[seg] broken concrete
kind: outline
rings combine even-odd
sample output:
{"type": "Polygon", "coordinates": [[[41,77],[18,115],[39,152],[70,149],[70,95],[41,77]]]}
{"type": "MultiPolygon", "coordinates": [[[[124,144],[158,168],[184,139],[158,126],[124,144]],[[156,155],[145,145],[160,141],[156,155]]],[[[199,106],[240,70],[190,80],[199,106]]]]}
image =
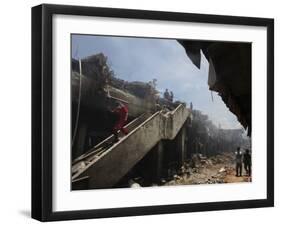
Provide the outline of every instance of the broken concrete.
{"type": "Polygon", "coordinates": [[[200,69],[201,55],[201,50],[209,62],[209,89],[219,93],[229,110],[235,114],[244,128],[248,130],[248,135],[251,136],[251,79],[252,75],[251,60],[251,43],[219,42],[202,41],[178,40],[178,41],[184,48],[188,56],[195,65],[200,69]]]}
{"type": "Polygon", "coordinates": [[[251,177],[244,175],[241,177],[236,177],[235,174],[234,158],[234,154],[228,153],[224,153],[219,155],[213,156],[211,158],[207,158],[203,156],[197,155],[194,156],[193,159],[196,159],[196,164],[192,165],[191,161],[186,163],[182,166],[181,171],[176,176],[175,174],[173,179],[163,185],[178,185],[213,184],[230,183],[249,182],[251,181],[251,177]]]}

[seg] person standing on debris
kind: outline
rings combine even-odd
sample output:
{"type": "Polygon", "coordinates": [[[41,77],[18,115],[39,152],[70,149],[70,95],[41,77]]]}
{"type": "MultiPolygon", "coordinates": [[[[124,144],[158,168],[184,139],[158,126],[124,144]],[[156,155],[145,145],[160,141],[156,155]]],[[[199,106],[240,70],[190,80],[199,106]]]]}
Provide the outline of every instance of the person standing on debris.
{"type": "Polygon", "coordinates": [[[170,101],[173,102],[174,95],[172,91],[170,91],[170,101]]]}
{"type": "Polygon", "coordinates": [[[237,150],[235,154],[236,156],[235,160],[236,162],[236,176],[239,177],[237,176],[242,176],[242,154],[240,150],[240,147],[237,147],[237,150]]]}
{"type": "Polygon", "coordinates": [[[251,155],[249,149],[246,149],[246,151],[243,156],[243,158],[244,168],[247,174],[247,176],[251,176],[251,155]]]}
{"type": "Polygon", "coordinates": [[[166,89],[164,93],[164,99],[169,100],[170,100],[170,95],[168,89],[166,89]]]}
{"type": "Polygon", "coordinates": [[[119,142],[118,133],[119,130],[123,132],[126,136],[128,134],[128,130],[125,128],[124,127],[127,121],[128,117],[128,110],[127,106],[126,106],[122,103],[118,101],[116,104],[117,105],[115,109],[112,112],[117,115],[117,120],[113,128],[113,132],[115,140],[115,142],[119,142]]]}

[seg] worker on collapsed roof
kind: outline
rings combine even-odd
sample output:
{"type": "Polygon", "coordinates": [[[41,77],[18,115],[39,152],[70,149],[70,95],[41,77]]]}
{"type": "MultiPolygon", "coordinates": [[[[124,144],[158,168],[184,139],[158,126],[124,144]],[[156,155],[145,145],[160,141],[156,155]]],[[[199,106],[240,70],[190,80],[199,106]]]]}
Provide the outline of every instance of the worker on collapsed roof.
{"type": "Polygon", "coordinates": [[[240,147],[237,147],[237,151],[235,153],[236,159],[235,157],[236,167],[236,176],[239,177],[237,176],[242,176],[242,154],[240,150],[240,147]]]}
{"type": "Polygon", "coordinates": [[[172,91],[170,91],[170,101],[173,102],[174,95],[172,91]]]}
{"type": "Polygon", "coordinates": [[[164,93],[164,99],[169,100],[170,100],[170,94],[167,88],[164,93]]]}
{"type": "Polygon", "coordinates": [[[127,121],[128,117],[128,110],[127,106],[125,106],[122,102],[118,101],[114,104],[116,104],[116,107],[111,111],[117,116],[117,120],[113,128],[113,133],[115,138],[115,142],[119,142],[118,133],[119,130],[123,132],[126,136],[128,134],[128,130],[125,128],[124,127],[127,121]]]}
{"type": "Polygon", "coordinates": [[[190,110],[193,110],[193,104],[194,103],[190,102],[190,110]]]}

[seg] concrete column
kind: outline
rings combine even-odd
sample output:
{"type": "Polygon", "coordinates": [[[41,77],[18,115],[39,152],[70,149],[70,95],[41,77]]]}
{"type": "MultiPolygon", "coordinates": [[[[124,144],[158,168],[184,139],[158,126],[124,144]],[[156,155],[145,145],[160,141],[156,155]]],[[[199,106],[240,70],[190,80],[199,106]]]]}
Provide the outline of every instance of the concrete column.
{"type": "Polygon", "coordinates": [[[189,152],[188,154],[189,150],[189,145],[188,147],[189,139],[187,130],[186,128],[185,139],[185,155],[184,160],[187,160],[188,158],[189,152]]]}
{"type": "Polygon", "coordinates": [[[178,135],[177,140],[177,148],[179,159],[179,164],[182,165],[183,165],[184,162],[186,158],[186,130],[185,126],[183,126],[178,135]]]}
{"type": "Polygon", "coordinates": [[[156,146],[155,145],[154,154],[154,165],[155,169],[154,174],[154,179],[156,183],[160,182],[162,175],[163,159],[163,142],[161,141],[160,140],[156,146]]]}

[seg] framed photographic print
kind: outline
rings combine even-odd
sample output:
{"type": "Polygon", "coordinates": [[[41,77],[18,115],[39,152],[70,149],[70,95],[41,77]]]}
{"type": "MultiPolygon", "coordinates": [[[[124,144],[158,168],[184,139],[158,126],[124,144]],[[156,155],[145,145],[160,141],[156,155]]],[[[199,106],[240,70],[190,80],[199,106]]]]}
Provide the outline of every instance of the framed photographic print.
{"type": "Polygon", "coordinates": [[[274,70],[274,19],[152,11],[43,4],[32,8],[32,217],[41,221],[47,221],[172,213],[246,208],[269,207],[274,205],[274,70]]]}

